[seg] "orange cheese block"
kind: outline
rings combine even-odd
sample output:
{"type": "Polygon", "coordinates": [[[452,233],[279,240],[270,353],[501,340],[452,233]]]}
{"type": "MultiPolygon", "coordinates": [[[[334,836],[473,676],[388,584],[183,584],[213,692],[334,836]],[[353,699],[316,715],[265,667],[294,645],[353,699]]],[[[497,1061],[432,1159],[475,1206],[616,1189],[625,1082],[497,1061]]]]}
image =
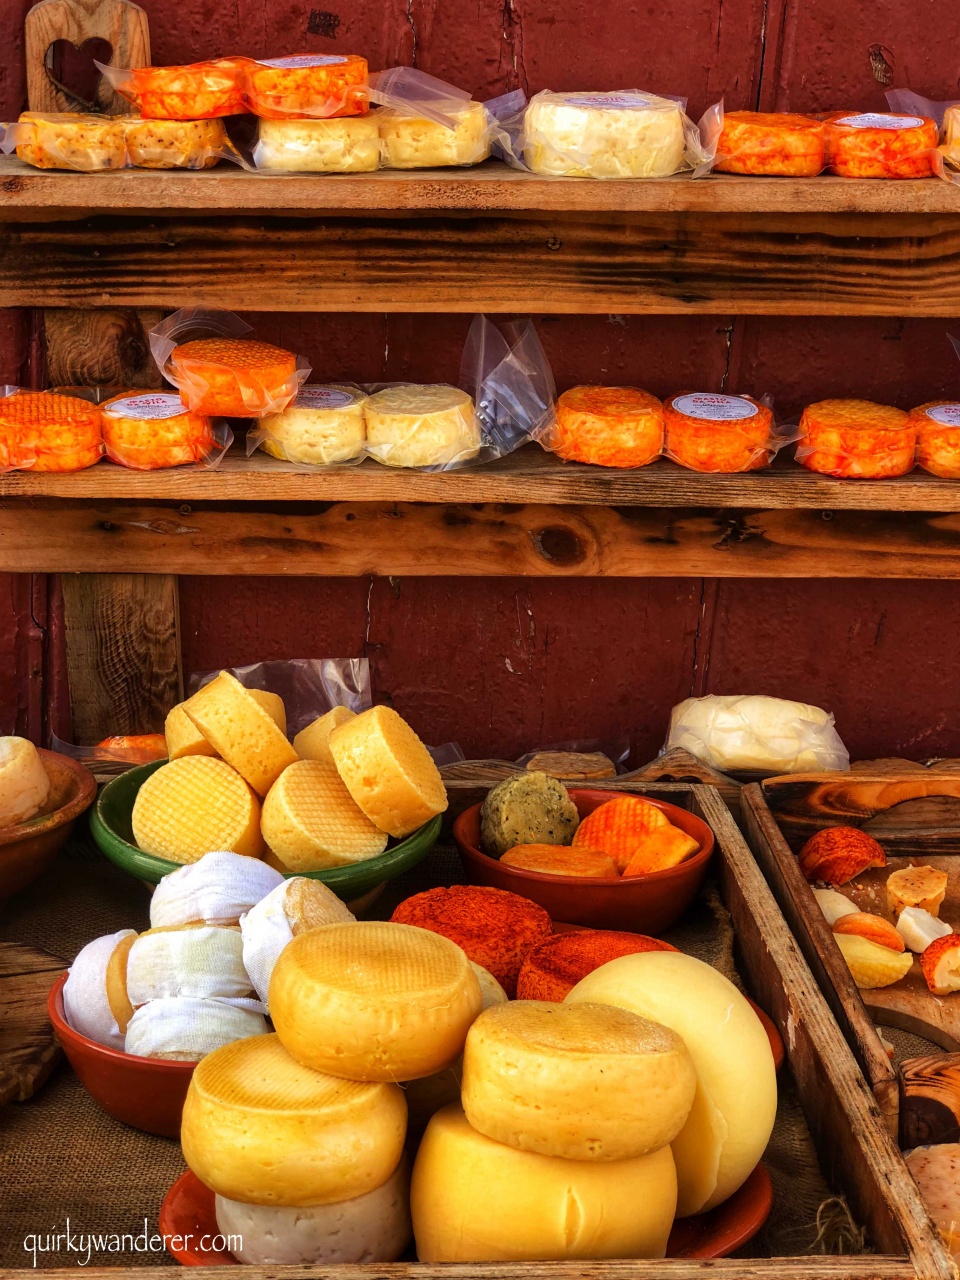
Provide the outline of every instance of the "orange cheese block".
{"type": "Polygon", "coordinates": [[[644,466],[661,455],[664,437],[663,405],[656,397],[640,389],[626,387],[578,386],[563,393],[557,401],[554,452],[564,459],[606,466],[630,468],[644,466]]]}
{"type": "Polygon", "coordinates": [[[369,107],[368,64],[364,58],[354,55],[332,55],[308,54],[252,61],[247,67],[244,91],[246,109],[261,118],[272,119],[349,116],[366,113],[369,107]]]}
{"type": "Polygon", "coordinates": [[[604,851],[614,859],[621,874],[628,865],[646,837],[659,827],[669,825],[669,821],[660,809],[639,797],[624,795],[601,805],[581,821],[573,837],[572,846],[604,851]]]}
{"type": "Polygon", "coordinates": [[[734,111],[725,114],[714,167],[717,171],[739,174],[777,176],[815,176],[823,170],[825,163],[823,122],[799,114],[734,111]]]}
{"type": "Polygon", "coordinates": [[[917,431],[916,461],[925,470],[940,477],[955,479],[960,478],[960,402],[938,401],[922,405],[912,410],[908,416],[917,431]]]}
{"type": "Polygon", "coordinates": [[[609,854],[598,850],[565,846],[532,844],[515,846],[504,853],[500,859],[503,864],[534,872],[565,877],[604,878],[619,877],[619,872],[616,863],[609,854]]]}
{"type": "Polygon", "coordinates": [[[838,114],[827,121],[824,132],[826,160],[831,172],[839,176],[857,178],[921,178],[935,175],[934,159],[939,138],[937,122],[929,118],[899,114],[868,113],[838,114]]]}
{"type": "Polygon", "coordinates": [[[107,401],[102,405],[102,430],[107,456],[116,463],[136,469],[150,469],[170,467],[200,462],[209,455],[216,445],[209,418],[185,408],[179,396],[162,392],[124,393],[107,401]]]}
{"type": "Polygon", "coordinates": [[[768,407],[749,397],[704,393],[687,393],[670,397],[664,404],[665,436],[665,452],[672,460],[693,471],[732,473],[752,470],[767,466],[771,456],[769,445],[773,430],[772,412],[768,407]]]}
{"type": "Polygon", "coordinates": [[[34,471],[67,472],[84,469],[95,464],[103,454],[100,409],[85,400],[65,395],[19,391],[0,401],[0,465],[28,467],[34,471]]]}
{"type": "Polygon", "coordinates": [[[700,847],[697,841],[685,832],[670,823],[656,828],[645,837],[622,872],[625,877],[648,874],[676,866],[698,852],[700,847]]]}
{"type": "Polygon", "coordinates": [[[877,478],[904,475],[914,467],[917,435],[917,426],[905,412],[893,407],[855,399],[830,399],[807,405],[801,417],[800,428],[802,437],[797,450],[797,460],[810,470],[838,477],[877,478]]]}
{"type": "Polygon", "coordinates": [[[190,409],[213,416],[256,416],[282,408],[296,392],[296,356],[278,347],[251,339],[225,338],[206,338],[189,341],[174,348],[169,360],[170,377],[180,391],[181,398],[190,409]]]}
{"type": "Polygon", "coordinates": [[[189,120],[208,119],[242,113],[246,110],[243,97],[245,70],[249,60],[242,58],[220,58],[181,66],[155,66],[130,69],[127,80],[116,85],[117,91],[136,105],[142,118],[189,120]]]}

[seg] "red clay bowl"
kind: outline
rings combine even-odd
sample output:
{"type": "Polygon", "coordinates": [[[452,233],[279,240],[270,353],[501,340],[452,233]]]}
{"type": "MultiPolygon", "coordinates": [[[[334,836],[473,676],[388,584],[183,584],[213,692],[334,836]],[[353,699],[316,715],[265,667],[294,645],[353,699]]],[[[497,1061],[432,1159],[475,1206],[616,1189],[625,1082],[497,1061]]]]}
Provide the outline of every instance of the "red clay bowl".
{"type": "MultiPolygon", "coordinates": [[[[693,901],[704,877],[715,844],[712,832],[702,819],[670,803],[644,796],[644,800],[660,809],[672,823],[697,840],[701,851],[678,866],[646,875],[623,878],[579,878],[555,876],[503,865],[500,861],[484,854],[480,848],[480,803],[465,810],[454,822],[453,833],[469,883],[494,887],[526,897],[543,906],[554,920],[590,927],[632,931],[656,936],[674,924],[693,901]]],[[[607,801],[621,797],[625,793],[605,790],[569,789],[569,793],[582,818],[607,801]]]]}
{"type": "Polygon", "coordinates": [[[64,974],[49,991],[47,1006],[50,1019],[67,1059],[87,1092],[108,1114],[132,1127],[164,1137],[179,1138],[182,1110],[195,1063],[137,1057],[99,1044],[73,1030],[65,1020],[62,993],[66,978],[64,974]]]}
{"type": "Polygon", "coordinates": [[[15,826],[0,828],[0,902],[28,885],[50,865],[71,833],[75,821],[92,803],[96,794],[97,784],[92,774],[79,762],[57,753],[40,749],[39,754],[51,785],[49,799],[37,816],[15,826]]]}

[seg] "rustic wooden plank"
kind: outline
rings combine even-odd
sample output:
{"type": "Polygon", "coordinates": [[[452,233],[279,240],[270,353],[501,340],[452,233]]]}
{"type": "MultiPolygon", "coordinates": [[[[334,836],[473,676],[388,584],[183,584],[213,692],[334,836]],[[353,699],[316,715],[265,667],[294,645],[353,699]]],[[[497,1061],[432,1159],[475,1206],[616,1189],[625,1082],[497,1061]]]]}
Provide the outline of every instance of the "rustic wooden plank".
{"type": "Polygon", "coordinates": [[[960,284],[953,266],[960,248],[959,214],[740,214],[535,212],[511,215],[466,212],[415,216],[198,217],[145,218],[104,216],[72,222],[7,223],[0,231],[0,301],[1,305],[177,307],[187,298],[196,305],[278,311],[496,312],[954,316],[960,309],[960,284]]]}
{"type": "MultiPolygon", "coordinates": [[[[56,87],[48,75],[46,59],[50,45],[59,40],[69,40],[79,49],[87,41],[99,39],[108,41],[112,50],[110,61],[118,67],[150,65],[150,45],[147,15],[140,7],[127,0],[42,0],[29,10],[24,21],[25,55],[29,109],[34,111],[47,112],[75,111],[82,108],[72,97],[56,87]]],[[[133,109],[130,103],[118,95],[102,77],[96,91],[97,109],[110,114],[130,114],[133,109]]]]}
{"type": "Polygon", "coordinates": [[[0,943],[0,1106],[31,1097],[47,1078],[60,1058],[60,1049],[46,1013],[46,995],[64,967],[54,956],[18,944],[0,943]]]}
{"type": "Polygon", "coordinates": [[[146,331],[162,317],[160,311],[110,310],[99,311],[58,309],[48,309],[43,312],[46,343],[47,382],[52,387],[114,387],[118,388],[157,387],[162,382],[150,354],[146,331]]]}
{"type": "Polygon", "coordinates": [[[960,1053],[949,1053],[905,1059],[901,1064],[901,1082],[900,1143],[907,1150],[923,1145],[960,1142],[960,1053]]]}

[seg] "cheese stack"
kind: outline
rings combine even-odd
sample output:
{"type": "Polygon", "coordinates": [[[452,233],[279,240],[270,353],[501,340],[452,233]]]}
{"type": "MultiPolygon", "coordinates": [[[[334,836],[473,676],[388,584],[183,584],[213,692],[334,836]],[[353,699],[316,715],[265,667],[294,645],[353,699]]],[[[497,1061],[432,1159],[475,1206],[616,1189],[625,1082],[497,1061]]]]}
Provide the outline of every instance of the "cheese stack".
{"type": "Polygon", "coordinates": [[[404,169],[478,164],[490,156],[490,120],[482,103],[471,101],[461,106],[443,105],[442,112],[453,120],[454,128],[426,118],[409,115],[389,108],[380,109],[374,114],[379,133],[382,164],[386,167],[404,169]]]}
{"type": "Polygon", "coordinates": [[[714,167],[719,172],[752,175],[804,177],[819,175],[825,164],[824,127],[822,122],[800,114],[735,111],[724,114],[714,167]]]}
{"type": "Polygon", "coordinates": [[[368,453],[386,465],[401,467],[448,467],[477,456],[481,443],[481,433],[472,398],[458,388],[444,384],[432,385],[402,384],[376,393],[365,400],[364,411],[368,453]]]}
{"type": "Polygon", "coordinates": [[[764,467],[770,462],[773,421],[771,409],[750,397],[705,393],[690,393],[669,397],[664,406],[666,440],[665,453],[675,462],[694,471],[732,473],[748,471],[764,467]]]}
{"type": "Polygon", "coordinates": [[[557,403],[555,433],[547,446],[565,460],[628,468],[644,466],[659,457],[664,443],[663,404],[651,394],[636,388],[577,386],[561,394],[557,403]]]}
{"type": "Polygon", "coordinates": [[[100,409],[85,400],[65,395],[18,391],[0,400],[0,467],[19,467],[46,472],[69,472],[87,468],[98,462],[103,452],[100,409]]]}
{"type": "Polygon", "coordinates": [[[50,782],[37,749],[29,740],[14,736],[0,737],[0,829],[18,825],[34,817],[47,802],[50,792],[50,782]]]}
{"type": "Polygon", "coordinates": [[[250,339],[210,337],[193,340],[176,345],[163,371],[165,376],[178,388],[183,403],[193,411],[211,416],[257,417],[283,409],[295,395],[298,387],[296,356],[271,344],[250,339]]]}
{"type": "Polygon", "coordinates": [[[295,119],[264,119],[260,121],[257,138],[252,154],[254,165],[259,169],[270,171],[334,173],[339,172],[370,172],[380,168],[380,133],[375,115],[370,114],[350,117],[295,119]]]}
{"type": "Polygon", "coordinates": [[[206,459],[217,446],[209,418],[185,408],[179,396],[161,391],[113,397],[102,405],[102,430],[106,454],[112,461],[134,469],[154,469],[198,463],[206,459]]]}
{"type": "MultiPolygon", "coordinates": [[[[261,446],[271,457],[311,465],[329,465],[356,460],[362,456],[366,437],[364,407],[367,397],[359,388],[343,385],[307,385],[302,388],[290,405],[278,413],[266,415],[260,422],[261,446]]],[[[367,124],[365,119],[348,123],[367,124]]],[[[306,122],[312,124],[327,122],[306,122]]]]}
{"type": "Polygon", "coordinates": [[[802,437],[796,451],[797,460],[810,470],[843,478],[882,478],[907,474],[914,466],[918,433],[916,420],[894,407],[856,399],[831,399],[808,405],[803,411],[800,423],[802,437]]]}
{"type": "Polygon", "coordinates": [[[678,102],[634,90],[605,93],[555,93],[543,90],[531,99],[524,116],[523,159],[532,172],[546,175],[614,179],[670,176],[685,167],[684,115],[678,102]]]}
{"type": "Polygon", "coordinates": [[[922,405],[911,411],[907,418],[917,433],[916,461],[925,470],[940,477],[955,479],[960,478],[960,403],[949,401],[937,401],[922,405]]]}
{"type": "Polygon", "coordinates": [[[930,118],[892,113],[866,113],[837,115],[828,120],[824,128],[825,156],[830,172],[842,177],[904,179],[934,176],[939,131],[936,122],[930,118]]]}

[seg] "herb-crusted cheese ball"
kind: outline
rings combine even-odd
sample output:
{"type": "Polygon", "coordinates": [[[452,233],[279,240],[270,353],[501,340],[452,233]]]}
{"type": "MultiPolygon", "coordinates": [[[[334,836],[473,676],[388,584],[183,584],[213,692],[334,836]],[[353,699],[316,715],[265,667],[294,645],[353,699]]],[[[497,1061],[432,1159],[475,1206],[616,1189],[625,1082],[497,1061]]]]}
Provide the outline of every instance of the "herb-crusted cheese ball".
{"type": "Polygon", "coordinates": [[[565,787],[557,780],[538,770],[504,780],[488,793],[481,811],[481,847],[486,854],[497,858],[516,845],[535,844],[569,844],[579,824],[579,814],[565,787]]]}

